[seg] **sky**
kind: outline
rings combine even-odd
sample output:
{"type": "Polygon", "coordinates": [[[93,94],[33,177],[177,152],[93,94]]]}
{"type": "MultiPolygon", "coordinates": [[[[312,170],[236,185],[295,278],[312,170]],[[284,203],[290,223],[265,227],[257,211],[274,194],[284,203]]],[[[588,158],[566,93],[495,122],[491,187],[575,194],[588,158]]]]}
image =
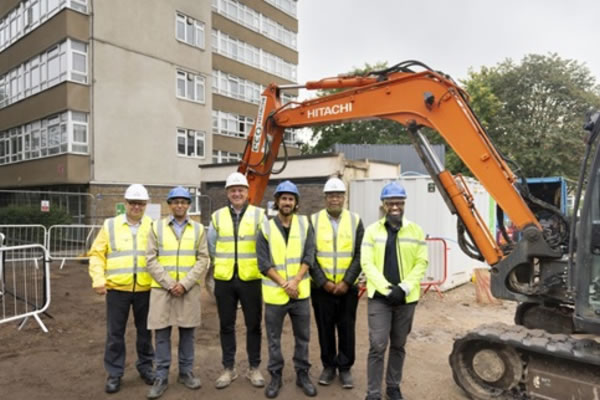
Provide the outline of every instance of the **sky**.
{"type": "MultiPolygon", "coordinates": [[[[483,66],[493,66],[507,58],[519,62],[524,55],[532,53],[540,54],[557,53],[560,57],[585,63],[600,84],[600,0],[369,0],[298,0],[299,33],[298,38],[299,61],[298,83],[337,75],[365,65],[385,61],[390,65],[411,59],[420,61],[453,77],[456,81],[467,78],[469,69],[479,70],[483,66]]],[[[302,99],[315,97],[306,92],[300,95],[302,99]]]]}

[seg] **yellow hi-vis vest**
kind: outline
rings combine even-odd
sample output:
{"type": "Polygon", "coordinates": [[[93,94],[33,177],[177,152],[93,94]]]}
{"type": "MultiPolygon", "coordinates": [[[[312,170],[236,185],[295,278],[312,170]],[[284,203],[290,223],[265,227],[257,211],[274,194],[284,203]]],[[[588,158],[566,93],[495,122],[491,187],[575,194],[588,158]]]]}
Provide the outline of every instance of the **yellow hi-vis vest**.
{"type": "Polygon", "coordinates": [[[110,283],[108,287],[116,287],[133,285],[133,290],[142,291],[146,291],[150,289],[150,284],[152,279],[146,268],[146,251],[148,235],[152,225],[152,220],[147,216],[143,216],[141,222],[135,235],[134,236],[127,222],[125,215],[120,215],[113,218],[107,219],[104,223],[104,228],[108,234],[109,240],[109,246],[106,258],[106,280],[110,283]]]}
{"type": "Polygon", "coordinates": [[[336,235],[326,209],[316,213],[311,216],[315,234],[316,250],[316,258],[319,265],[327,278],[335,283],[342,281],[346,272],[352,261],[356,236],[356,231],[359,220],[359,216],[344,209],[340,216],[336,235]]]}
{"type": "MultiPolygon", "coordinates": [[[[239,223],[237,237],[237,255],[238,273],[241,280],[246,281],[261,279],[262,276],[259,271],[256,253],[256,234],[264,217],[264,210],[250,205],[248,205],[239,223]]],[[[211,220],[214,227],[217,233],[215,257],[214,258],[214,278],[218,280],[229,280],[233,277],[235,258],[235,246],[234,225],[229,206],[220,209],[213,213],[211,220]]]]}
{"type": "MultiPolygon", "coordinates": [[[[179,240],[169,224],[169,218],[165,218],[153,224],[153,230],[157,237],[158,247],[158,262],[169,274],[175,281],[179,281],[183,279],[196,263],[197,259],[196,254],[204,227],[198,223],[189,219],[183,230],[179,240]]],[[[160,284],[153,279],[151,285],[153,288],[161,288],[160,284]]]]}
{"type": "MultiPolygon", "coordinates": [[[[289,281],[295,278],[301,266],[301,262],[308,231],[308,218],[305,216],[298,216],[294,214],[292,218],[287,244],[283,235],[275,223],[274,218],[269,221],[265,221],[262,226],[262,233],[269,244],[271,260],[272,265],[284,280],[289,281]]],[[[263,277],[262,282],[262,294],[264,302],[268,304],[281,305],[288,303],[290,299],[283,288],[268,277],[263,277]]],[[[304,299],[310,297],[310,284],[309,275],[307,272],[298,286],[298,299],[304,299]]]]}

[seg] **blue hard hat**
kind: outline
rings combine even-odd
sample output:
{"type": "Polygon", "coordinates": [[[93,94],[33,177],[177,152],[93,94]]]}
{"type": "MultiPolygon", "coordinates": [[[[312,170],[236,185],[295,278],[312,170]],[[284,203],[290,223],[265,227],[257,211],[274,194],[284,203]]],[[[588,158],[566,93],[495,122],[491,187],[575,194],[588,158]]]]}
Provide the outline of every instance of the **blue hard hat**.
{"type": "Polygon", "coordinates": [[[384,186],[381,192],[380,199],[381,200],[392,198],[407,198],[406,192],[403,186],[396,182],[390,182],[384,186]]]}
{"type": "Polygon", "coordinates": [[[182,198],[186,199],[191,202],[191,196],[188,190],[181,186],[177,186],[169,191],[167,198],[167,202],[175,198],[182,198]]]}
{"type": "Polygon", "coordinates": [[[288,180],[281,182],[276,188],[273,196],[277,196],[282,193],[289,193],[293,194],[297,197],[301,196],[300,195],[296,185],[292,182],[288,180]]]}

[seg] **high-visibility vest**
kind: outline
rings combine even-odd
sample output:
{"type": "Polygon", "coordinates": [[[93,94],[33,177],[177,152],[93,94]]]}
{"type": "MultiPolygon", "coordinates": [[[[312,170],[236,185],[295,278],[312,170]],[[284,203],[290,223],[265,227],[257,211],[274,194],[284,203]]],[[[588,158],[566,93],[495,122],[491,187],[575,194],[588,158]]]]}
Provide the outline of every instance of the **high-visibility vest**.
{"type": "MultiPolygon", "coordinates": [[[[264,210],[250,205],[248,205],[239,223],[237,235],[237,259],[238,273],[241,280],[246,281],[261,279],[262,276],[259,271],[256,253],[256,234],[264,217],[264,210]]],[[[229,207],[224,207],[213,213],[211,220],[214,227],[217,233],[216,244],[216,248],[214,258],[214,279],[229,281],[233,277],[235,258],[235,249],[236,239],[234,229],[234,224],[229,207]]]]}
{"type": "Polygon", "coordinates": [[[346,272],[352,261],[356,237],[356,232],[359,220],[358,215],[347,210],[343,209],[340,216],[336,235],[326,209],[312,215],[311,218],[315,233],[316,251],[316,258],[319,265],[327,278],[335,283],[342,281],[346,272]]]}
{"type": "MultiPolygon", "coordinates": [[[[308,231],[309,222],[307,216],[297,216],[295,213],[292,218],[287,244],[283,235],[275,223],[274,218],[269,221],[263,222],[262,228],[262,232],[265,238],[269,243],[271,262],[276,271],[284,280],[289,281],[293,280],[296,276],[300,268],[308,231]]],[[[264,302],[268,304],[282,305],[288,303],[290,299],[283,288],[268,277],[263,277],[262,282],[262,293],[264,302]]],[[[309,275],[307,272],[298,286],[298,299],[304,299],[310,297],[310,284],[309,275]]]]}
{"type": "MultiPolygon", "coordinates": [[[[153,224],[153,230],[157,238],[158,246],[158,255],[157,259],[159,263],[169,274],[176,281],[181,281],[193,267],[197,260],[196,256],[200,238],[203,231],[204,227],[195,221],[189,220],[185,226],[179,239],[178,239],[173,230],[169,225],[169,219],[165,218],[153,224]]],[[[151,286],[157,288],[162,287],[153,278],[151,286]]]]}
{"type": "MultiPolygon", "coordinates": [[[[410,292],[406,297],[406,302],[410,303],[418,300],[420,296],[420,283],[424,276],[428,265],[428,251],[423,230],[416,224],[403,218],[402,228],[397,232],[396,249],[400,279],[402,283],[408,285],[410,292]]],[[[361,248],[361,267],[367,278],[367,289],[369,298],[372,298],[376,291],[385,294],[389,289],[389,283],[384,276],[385,250],[388,236],[384,217],[372,224],[366,229],[361,248]]]]}
{"type": "Polygon", "coordinates": [[[106,257],[106,280],[116,286],[124,286],[133,285],[135,276],[135,284],[139,287],[139,291],[149,290],[149,286],[152,278],[146,269],[146,258],[145,254],[148,236],[152,225],[152,220],[147,215],[142,217],[141,222],[135,235],[132,232],[127,222],[125,215],[120,215],[113,218],[107,219],[104,223],[104,228],[108,234],[109,240],[109,245],[106,257]]]}

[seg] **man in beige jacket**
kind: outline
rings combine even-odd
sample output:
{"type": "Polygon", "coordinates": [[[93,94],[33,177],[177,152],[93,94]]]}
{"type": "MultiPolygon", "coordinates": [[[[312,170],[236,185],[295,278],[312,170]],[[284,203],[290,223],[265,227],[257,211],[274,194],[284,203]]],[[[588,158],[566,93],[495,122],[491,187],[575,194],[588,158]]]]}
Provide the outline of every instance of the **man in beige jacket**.
{"type": "Polygon", "coordinates": [[[197,283],[210,263],[206,237],[203,226],[192,220],[186,215],[192,199],[188,191],[182,187],[176,187],[170,191],[167,199],[172,215],[154,223],[148,239],[147,260],[147,268],[153,279],[151,286],[150,305],[148,320],[148,329],[155,330],[156,348],[155,354],[156,376],[154,383],[147,397],[153,399],[160,397],[167,388],[169,370],[171,359],[171,330],[174,325],[179,328],[179,382],[191,389],[198,389],[201,385],[200,379],[193,375],[194,349],[194,329],[201,324],[201,314],[200,287],[197,283]]]}

